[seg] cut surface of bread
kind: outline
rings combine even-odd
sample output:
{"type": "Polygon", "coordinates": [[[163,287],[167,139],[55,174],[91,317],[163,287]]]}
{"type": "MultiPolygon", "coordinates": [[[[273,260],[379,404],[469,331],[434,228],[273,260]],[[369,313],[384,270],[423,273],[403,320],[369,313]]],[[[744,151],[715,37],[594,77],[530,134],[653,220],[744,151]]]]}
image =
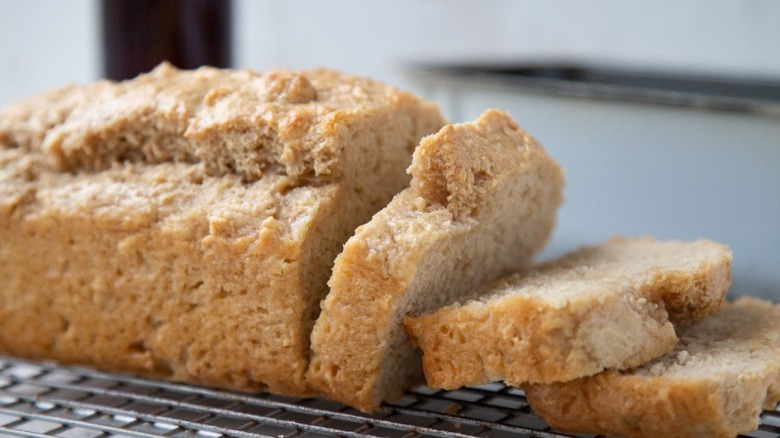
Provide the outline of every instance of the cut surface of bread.
{"type": "Polygon", "coordinates": [[[627,368],[639,365],[670,350],[677,340],[672,321],[700,318],[719,309],[731,280],[731,253],[725,246],[706,240],[691,242],[670,241],[662,242],[649,237],[628,239],[616,237],[601,245],[586,247],[543,265],[533,272],[516,274],[484,287],[476,299],[447,306],[427,315],[405,318],[406,329],[422,351],[426,379],[430,387],[448,389],[500,380],[514,386],[526,382],[541,383],[563,381],[595,374],[607,368],[627,368]]]}
{"type": "Polygon", "coordinates": [[[730,437],[756,429],[761,409],[773,409],[780,399],[780,306],[753,298],[743,297],[727,305],[718,313],[696,323],[678,327],[680,340],[671,352],[634,369],[623,371],[611,370],[589,377],[562,383],[524,385],[526,394],[535,412],[554,427],[565,430],[637,437],[730,437]]]}
{"type": "Polygon", "coordinates": [[[365,411],[375,410],[384,400],[400,397],[404,389],[422,382],[420,358],[403,331],[402,319],[406,314],[428,312],[468,295],[479,285],[507,273],[531,266],[533,256],[547,240],[554,225],[556,210],[562,199],[563,172],[535,140],[502,111],[488,109],[475,122],[450,125],[423,140],[414,152],[411,186],[399,194],[366,224],[358,228],[336,260],[329,284],[331,291],[322,304],[322,312],[312,333],[312,362],[306,378],[317,389],[329,397],[365,411]]]}
{"type": "Polygon", "coordinates": [[[45,358],[210,385],[297,395],[313,393],[304,378],[309,356],[309,338],[335,257],[351,233],[409,183],[405,172],[418,139],[439,129],[444,124],[437,107],[378,82],[321,69],[301,72],[278,70],[263,73],[205,68],[184,72],[164,64],[150,73],[122,83],[103,82],[46,92],[0,110],[0,351],[30,358],[45,358]]]}

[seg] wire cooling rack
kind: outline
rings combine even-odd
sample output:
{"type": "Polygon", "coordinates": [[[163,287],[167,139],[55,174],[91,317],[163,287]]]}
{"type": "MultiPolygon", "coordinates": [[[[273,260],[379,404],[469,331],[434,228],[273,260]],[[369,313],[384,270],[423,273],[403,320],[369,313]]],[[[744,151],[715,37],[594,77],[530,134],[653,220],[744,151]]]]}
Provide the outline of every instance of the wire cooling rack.
{"type": "MultiPolygon", "coordinates": [[[[386,405],[383,411],[373,415],[367,415],[346,406],[324,399],[299,399],[266,394],[250,395],[45,363],[26,361],[0,355],[0,436],[83,438],[114,437],[249,437],[262,436],[285,437],[348,436],[413,437],[419,436],[558,437],[595,437],[595,435],[563,433],[552,429],[531,411],[522,391],[498,383],[446,392],[419,387],[409,392],[399,401],[386,405]]],[[[763,412],[760,429],[746,436],[760,438],[780,438],[780,410],[763,412]]]]}

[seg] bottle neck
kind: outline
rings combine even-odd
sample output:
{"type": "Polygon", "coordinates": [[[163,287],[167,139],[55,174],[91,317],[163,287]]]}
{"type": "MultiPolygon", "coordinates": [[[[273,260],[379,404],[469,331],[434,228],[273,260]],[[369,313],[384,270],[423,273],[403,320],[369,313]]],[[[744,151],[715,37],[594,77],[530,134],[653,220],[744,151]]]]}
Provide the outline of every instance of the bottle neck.
{"type": "Polygon", "coordinates": [[[117,80],[132,78],[140,73],[149,71],[162,61],[168,61],[180,68],[189,69],[205,65],[220,67],[230,67],[232,61],[231,44],[231,0],[103,0],[101,12],[102,19],[103,74],[107,78],[117,80]]]}

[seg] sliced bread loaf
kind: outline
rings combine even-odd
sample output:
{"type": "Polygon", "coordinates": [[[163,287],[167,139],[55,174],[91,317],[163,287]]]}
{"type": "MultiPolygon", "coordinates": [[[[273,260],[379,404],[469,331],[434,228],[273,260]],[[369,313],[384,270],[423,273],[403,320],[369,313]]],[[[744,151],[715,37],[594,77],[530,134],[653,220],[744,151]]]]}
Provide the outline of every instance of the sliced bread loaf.
{"type": "Polygon", "coordinates": [[[531,274],[516,274],[484,288],[477,299],[445,307],[427,315],[406,317],[405,323],[409,333],[422,350],[426,378],[430,387],[450,389],[500,380],[512,385],[562,381],[595,374],[607,368],[627,368],[639,365],[670,350],[677,340],[670,320],[684,320],[701,317],[717,310],[722,303],[731,279],[731,254],[725,246],[708,241],[684,242],[675,241],[661,242],[649,237],[634,239],[615,238],[601,245],[583,248],[542,266],[531,274]]]}
{"type": "Polygon", "coordinates": [[[533,256],[547,240],[553,227],[557,208],[562,199],[562,171],[536,141],[519,127],[507,113],[488,109],[475,122],[446,126],[435,135],[425,138],[416,149],[410,170],[412,178],[411,186],[399,194],[366,224],[358,228],[337,258],[329,284],[331,291],[322,304],[322,312],[312,333],[312,361],[307,376],[309,382],[327,396],[366,411],[376,409],[382,401],[400,396],[403,390],[422,381],[420,357],[408,340],[401,322],[405,314],[428,312],[453,301],[465,298],[481,284],[510,272],[530,267],[533,256]]]}
{"type": "Polygon", "coordinates": [[[589,377],[562,383],[524,385],[526,394],[535,412],[551,425],[564,430],[643,437],[731,437],[754,430],[762,409],[773,409],[780,399],[780,306],[756,299],[745,297],[725,306],[720,312],[699,322],[678,327],[679,341],[671,352],[634,369],[623,371],[611,370],[589,377]]]}
{"type": "Polygon", "coordinates": [[[206,68],[184,72],[164,64],[148,74],[127,82],[74,86],[42,94],[0,110],[0,351],[33,358],[46,358],[218,386],[293,394],[312,394],[303,376],[308,365],[310,332],[325,294],[333,261],[351,233],[409,183],[405,171],[418,140],[444,125],[437,107],[378,82],[321,69],[302,72],[279,70],[263,73],[206,68]]]}

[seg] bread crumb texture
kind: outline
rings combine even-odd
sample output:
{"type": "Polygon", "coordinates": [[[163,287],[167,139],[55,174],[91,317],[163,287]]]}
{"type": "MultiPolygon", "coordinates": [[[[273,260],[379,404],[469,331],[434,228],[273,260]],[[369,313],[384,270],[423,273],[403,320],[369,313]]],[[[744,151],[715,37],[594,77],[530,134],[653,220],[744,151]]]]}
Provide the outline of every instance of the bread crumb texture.
{"type": "Polygon", "coordinates": [[[534,410],[552,426],[564,430],[612,435],[616,434],[634,437],[730,437],[755,430],[762,409],[773,409],[780,399],[780,306],[752,298],[744,297],[726,305],[719,313],[695,323],[682,325],[678,330],[680,341],[668,354],[633,369],[622,371],[611,370],[589,377],[562,383],[523,386],[534,410]]]}
{"type": "Polygon", "coordinates": [[[312,362],[306,378],[312,385],[327,396],[366,411],[377,409],[382,401],[400,397],[404,390],[423,381],[420,357],[409,341],[402,325],[402,318],[408,314],[421,314],[469,296],[484,282],[530,266],[534,255],[546,242],[554,225],[557,208],[562,200],[563,175],[561,170],[536,141],[516,124],[506,112],[488,109],[474,122],[444,126],[437,134],[424,138],[416,150],[409,171],[412,175],[411,186],[399,194],[368,223],[358,228],[337,258],[329,284],[332,290],[322,304],[322,311],[312,334],[312,362]]]}
{"type": "Polygon", "coordinates": [[[405,318],[405,326],[422,351],[426,379],[430,387],[448,389],[500,380],[512,385],[564,381],[595,374],[607,368],[627,368],[639,365],[669,351],[677,340],[671,321],[685,321],[699,318],[718,310],[731,283],[731,252],[723,245],[704,240],[689,242],[672,241],[662,242],[650,237],[629,239],[617,237],[601,245],[586,247],[540,266],[532,272],[515,274],[484,287],[475,299],[453,304],[426,315],[405,318]]]}
{"type": "Polygon", "coordinates": [[[309,337],[333,262],[347,237],[409,183],[404,170],[419,139],[439,129],[444,123],[437,107],[382,83],[321,69],[299,72],[278,69],[265,73],[207,68],[184,72],[164,63],[150,73],[126,82],[101,82],[45,92],[0,110],[0,348],[3,352],[245,390],[263,390],[292,395],[312,394],[304,378],[309,356],[309,337]]]}

